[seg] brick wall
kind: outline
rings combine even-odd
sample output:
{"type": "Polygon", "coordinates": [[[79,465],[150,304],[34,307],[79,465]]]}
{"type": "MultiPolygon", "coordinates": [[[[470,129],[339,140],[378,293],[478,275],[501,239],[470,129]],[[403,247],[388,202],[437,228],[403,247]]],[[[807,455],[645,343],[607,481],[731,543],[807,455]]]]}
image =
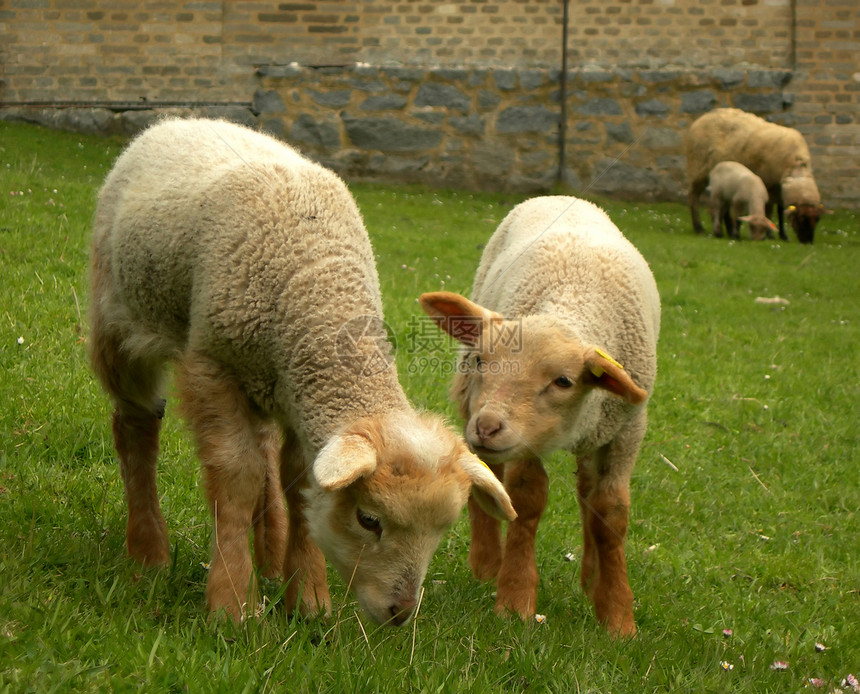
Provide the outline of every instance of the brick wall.
{"type": "Polygon", "coordinates": [[[860,2],[852,0],[797,0],[796,77],[794,81],[795,102],[791,111],[793,124],[804,134],[809,144],[813,163],[825,200],[830,204],[860,207],[860,188],[857,183],[860,178],[860,2]]]}
{"type": "MultiPolygon", "coordinates": [[[[553,182],[558,165],[559,78],[562,0],[341,0],[280,2],[263,0],[117,0],[1,0],[0,5],[0,101],[6,117],[30,117],[70,127],[135,130],[151,116],[141,108],[191,107],[261,124],[292,139],[349,175],[399,175],[455,185],[541,188],[553,182]],[[387,124],[414,133],[422,146],[392,152],[384,140],[367,134],[387,124]],[[34,103],[92,105],[83,116],[72,110],[36,110],[34,103]]],[[[735,105],[801,129],[809,142],[827,203],[856,206],[860,200],[856,185],[860,166],[860,2],[848,0],[570,0],[566,179],[575,187],[601,186],[610,193],[681,199],[684,188],[679,135],[695,115],[718,105],[735,105]]]]}

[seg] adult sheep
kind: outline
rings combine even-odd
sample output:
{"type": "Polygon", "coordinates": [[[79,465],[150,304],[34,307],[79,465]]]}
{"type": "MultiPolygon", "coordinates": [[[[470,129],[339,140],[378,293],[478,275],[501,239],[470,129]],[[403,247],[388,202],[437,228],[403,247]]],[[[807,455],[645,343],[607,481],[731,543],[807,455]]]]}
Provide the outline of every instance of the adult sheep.
{"type": "Polygon", "coordinates": [[[426,293],[420,299],[424,311],[464,346],[451,392],[465,421],[465,436],[472,449],[503,479],[518,516],[509,526],[503,548],[499,523],[470,501],[471,533],[470,563],[476,578],[497,581],[496,612],[512,611],[525,619],[535,613],[538,579],[534,550],[537,526],[547,501],[548,480],[540,458],[560,448],[576,455],[578,496],[584,532],[581,583],[593,602],[597,618],[614,635],[634,635],[635,627],[624,549],[630,503],[629,482],[646,428],[646,405],[656,378],[656,349],[660,320],[660,300],[654,280],[646,262],[602,210],[588,202],[568,196],[536,197],[513,208],[486,245],[474,283],[472,301],[451,292],[426,293]]]}
{"type": "Polygon", "coordinates": [[[710,171],[721,161],[736,161],[747,167],[762,179],[769,193],[766,215],[770,216],[773,205],[777,206],[780,239],[787,240],[784,225],[784,210],[788,210],[788,217],[800,243],[812,243],[816,226],[824,211],[813,175],[809,149],[803,137],[797,130],[768,122],[758,116],[733,108],[719,108],[703,115],[693,122],[684,137],[684,148],[687,162],[688,196],[694,230],[700,234],[703,230],[698,211],[698,200],[707,185],[710,171]]]}
{"type": "Polygon", "coordinates": [[[147,565],[165,564],[169,559],[167,535],[156,492],[155,474],[165,363],[175,361],[183,410],[195,436],[215,525],[207,598],[210,609],[241,620],[255,596],[248,532],[253,526],[257,565],[288,580],[286,606],[304,613],[331,612],[322,550],[353,589],[362,608],[378,623],[402,624],[412,615],[429,560],[445,528],[455,520],[471,492],[484,501],[491,513],[513,517],[513,509],[500,483],[439,418],[416,413],[407,401],[389,357],[378,282],[371,246],[357,207],[344,184],[335,175],[265,135],[222,121],[192,119],[161,121],[134,140],[116,162],[101,191],[96,212],[92,260],[91,362],[114,404],[113,429],[128,504],[127,545],[130,555],[147,565]],[[289,524],[285,522],[278,467],[287,501],[289,524]]]}

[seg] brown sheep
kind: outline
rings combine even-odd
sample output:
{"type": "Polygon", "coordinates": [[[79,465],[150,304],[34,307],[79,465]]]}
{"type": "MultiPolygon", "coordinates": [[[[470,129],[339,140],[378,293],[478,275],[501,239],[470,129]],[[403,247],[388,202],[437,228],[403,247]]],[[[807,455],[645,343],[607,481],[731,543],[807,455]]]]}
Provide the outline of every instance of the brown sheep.
{"type": "Polygon", "coordinates": [[[824,211],[813,175],[809,149],[803,137],[797,130],[768,122],[758,116],[733,108],[719,108],[701,116],[691,125],[684,138],[684,148],[687,161],[688,198],[694,230],[698,233],[704,231],[698,213],[698,201],[707,184],[710,171],[721,161],[738,161],[761,178],[770,194],[766,212],[768,218],[774,203],[777,207],[780,239],[788,240],[784,228],[784,213],[787,207],[789,219],[800,243],[813,243],[815,227],[824,211]]]}

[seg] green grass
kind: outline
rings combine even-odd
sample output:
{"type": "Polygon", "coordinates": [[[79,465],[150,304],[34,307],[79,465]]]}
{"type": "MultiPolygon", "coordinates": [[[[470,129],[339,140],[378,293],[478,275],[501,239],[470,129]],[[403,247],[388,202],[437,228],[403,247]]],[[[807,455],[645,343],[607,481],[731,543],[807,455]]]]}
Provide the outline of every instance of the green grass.
{"type": "MultiPolygon", "coordinates": [[[[124,556],[124,497],[110,435],[108,402],[88,371],[85,356],[89,227],[96,191],[123,143],[0,122],[0,565],[0,691],[329,691],[798,692],[812,676],[823,679],[831,691],[849,672],[860,676],[860,497],[857,424],[860,230],[857,213],[838,211],[821,222],[814,246],[717,240],[693,235],[681,205],[602,203],[651,264],[664,302],[658,385],[649,409],[650,427],[635,474],[628,560],[639,634],[635,640],[613,643],[596,624],[578,585],[578,567],[563,556],[581,549],[572,460],[559,453],[549,458],[550,502],[538,533],[539,611],[548,615],[544,625],[499,619],[492,612],[492,587],[473,582],[467,565],[468,529],[465,517],[446,535],[431,565],[418,619],[401,630],[372,628],[335,574],[330,574],[336,615],[329,623],[292,621],[279,609],[280,586],[266,583],[270,605],[264,618],[238,627],[207,622],[204,593],[211,531],[189,435],[175,416],[165,419],[160,486],[174,554],[170,568],[144,573],[124,556]],[[789,305],[759,305],[756,297],[788,298],[789,305]],[[787,672],[770,670],[776,659],[790,663],[787,672]]],[[[423,291],[444,288],[468,293],[482,244],[519,197],[361,184],[352,186],[375,244],[388,320],[396,337],[400,378],[415,403],[454,415],[441,369],[451,346],[422,327],[415,299],[423,291]],[[415,344],[416,328],[428,344],[415,344]]]]}

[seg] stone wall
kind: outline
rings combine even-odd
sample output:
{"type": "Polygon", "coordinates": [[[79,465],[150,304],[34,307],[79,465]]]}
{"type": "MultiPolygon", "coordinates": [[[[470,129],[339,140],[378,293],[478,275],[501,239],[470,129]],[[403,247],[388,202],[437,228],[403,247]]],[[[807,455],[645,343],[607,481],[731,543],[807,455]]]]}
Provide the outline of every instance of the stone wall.
{"type": "MultiPolygon", "coordinates": [[[[124,0],[110,4],[89,0],[6,0],[0,7],[0,116],[29,119],[69,128],[132,133],[163,111],[201,112],[256,124],[299,144],[305,151],[348,175],[477,188],[546,189],[558,179],[562,1],[558,0],[371,0],[334,2],[247,0],[124,0]]],[[[856,206],[860,201],[856,183],[860,170],[860,2],[848,0],[570,0],[564,179],[573,189],[642,198],[682,198],[684,189],[680,135],[695,116],[715,106],[733,105],[798,128],[809,142],[823,195],[828,204],[856,206]]]]}
{"type": "MultiPolygon", "coordinates": [[[[546,189],[555,183],[559,170],[558,126],[560,110],[560,71],[541,69],[370,68],[293,68],[263,68],[257,102],[261,126],[300,146],[333,168],[353,174],[471,188],[546,189]]],[[[733,105],[782,118],[792,96],[784,91],[791,74],[783,70],[690,70],[577,69],[568,72],[566,159],[562,177],[574,190],[648,199],[680,199],[685,191],[680,136],[694,118],[718,105],[733,105]]]]}

